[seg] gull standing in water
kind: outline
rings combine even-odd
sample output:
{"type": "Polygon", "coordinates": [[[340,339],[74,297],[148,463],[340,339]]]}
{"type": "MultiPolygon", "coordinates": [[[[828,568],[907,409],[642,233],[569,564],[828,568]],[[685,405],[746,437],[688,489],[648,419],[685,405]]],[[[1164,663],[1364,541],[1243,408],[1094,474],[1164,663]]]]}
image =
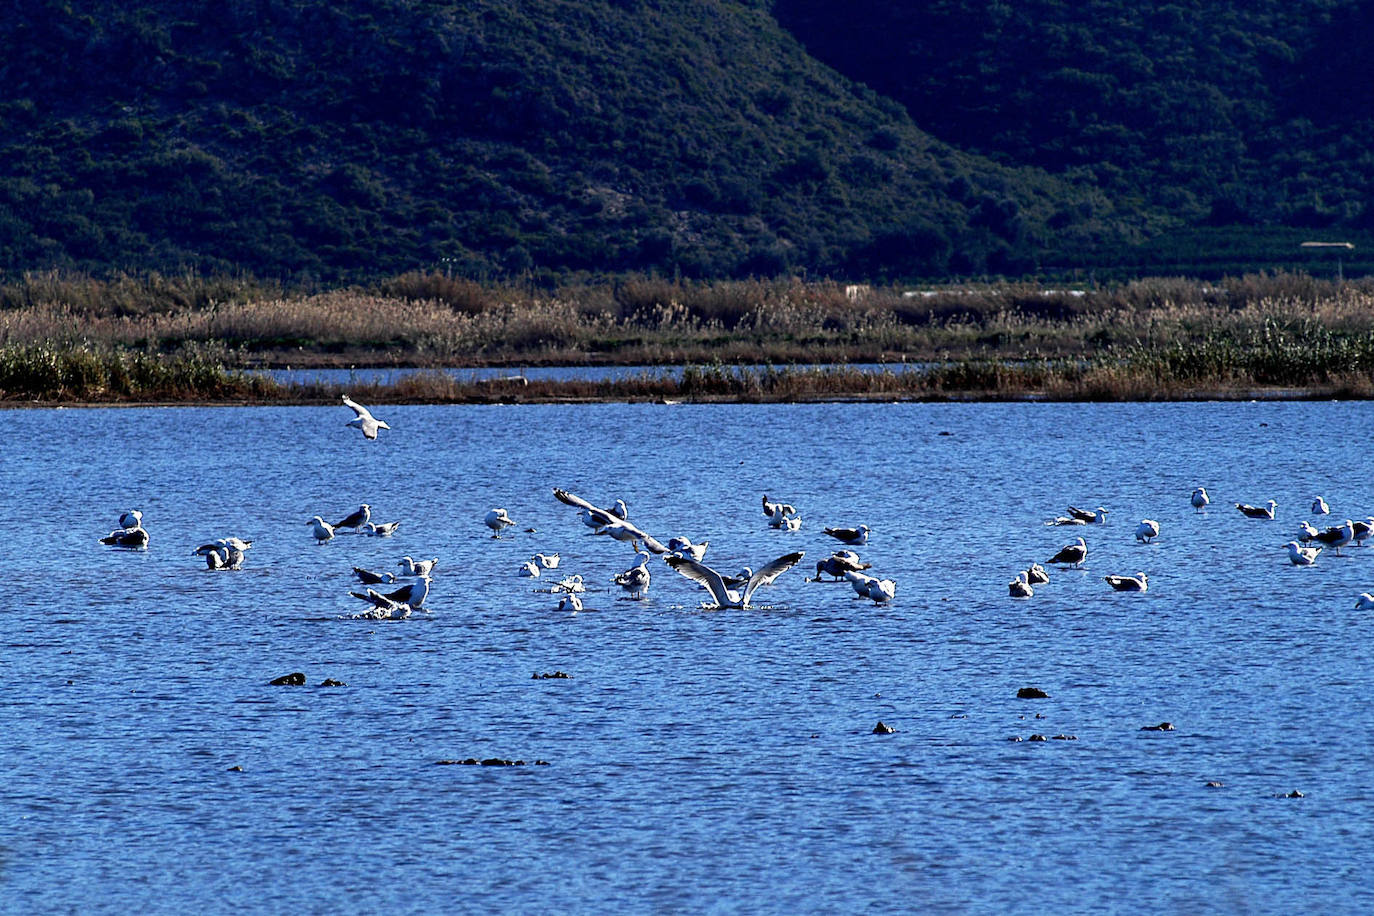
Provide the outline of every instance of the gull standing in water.
{"type": "Polygon", "coordinates": [[[1349,544],[1354,538],[1353,520],[1348,519],[1341,525],[1329,527],[1317,534],[1314,539],[1325,546],[1330,547],[1334,550],[1335,555],[1340,556],[1340,548],[1349,544]]]}
{"type": "Polygon", "coordinates": [[[494,532],[492,537],[499,539],[502,530],[515,524],[508,514],[506,509],[502,508],[493,508],[485,515],[484,524],[494,532]]]}
{"type": "Polygon", "coordinates": [[[678,573],[706,587],[715,601],[715,606],[719,608],[748,608],[753,594],[757,588],[772,583],[785,571],[798,563],[805,554],[801,552],[794,552],[782,556],[765,565],[751,575],[741,591],[728,588],[721,573],[689,557],[669,554],[664,560],[678,573]]]}
{"type": "Polygon", "coordinates": [[[1160,528],[1158,522],[1150,519],[1143,519],[1139,524],[1136,530],[1135,535],[1136,539],[1143,543],[1150,543],[1153,538],[1158,537],[1160,528]]]}
{"type": "Polygon", "coordinates": [[[1200,486],[1194,489],[1190,498],[1191,505],[1195,508],[1195,511],[1200,513],[1209,504],[1210,500],[1204,487],[1200,486]]]}
{"type": "Polygon", "coordinates": [[[335,530],[346,528],[358,529],[369,522],[371,515],[370,504],[361,504],[359,509],[348,515],[341,521],[332,525],[335,530]]]}
{"type": "Polygon", "coordinates": [[[323,544],[334,537],[334,531],[332,526],[322,520],[321,516],[316,515],[305,524],[313,526],[313,534],[318,544],[323,544]]]}
{"type": "Polygon", "coordinates": [[[629,597],[634,600],[640,600],[645,596],[651,580],[651,575],[647,567],[649,557],[648,553],[641,553],[638,565],[615,575],[612,580],[629,593],[629,597]]]}
{"type": "Polygon", "coordinates": [[[1329,507],[1324,498],[1320,496],[1316,496],[1311,507],[1311,512],[1315,515],[1326,515],[1330,512],[1329,507]]]}
{"type": "Polygon", "coordinates": [[[376,524],[369,521],[361,526],[360,531],[364,535],[372,537],[389,537],[393,535],[402,522],[398,521],[376,524]]]}
{"type": "Polygon", "coordinates": [[[1086,558],[1086,541],[1080,537],[1075,539],[1074,543],[1064,546],[1053,556],[1047,562],[1051,564],[1059,564],[1070,565],[1080,569],[1086,558]]]}
{"type": "Polygon", "coordinates": [[[344,394],[342,398],[343,404],[353,410],[356,415],[354,419],[347,422],[346,426],[360,429],[365,437],[370,440],[377,439],[379,429],[390,429],[389,425],[383,421],[375,419],[366,408],[352,400],[348,395],[344,394]]]}

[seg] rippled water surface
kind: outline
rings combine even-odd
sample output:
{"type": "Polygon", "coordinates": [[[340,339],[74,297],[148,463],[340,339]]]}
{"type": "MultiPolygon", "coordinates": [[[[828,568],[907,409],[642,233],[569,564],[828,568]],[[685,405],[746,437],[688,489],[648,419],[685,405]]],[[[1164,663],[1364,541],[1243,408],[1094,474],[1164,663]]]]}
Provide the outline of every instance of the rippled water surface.
{"type": "Polygon", "coordinates": [[[0,647],[0,909],[9,912],[973,911],[1366,912],[1374,907],[1374,687],[1369,614],[1353,610],[1357,594],[1374,590],[1374,550],[1355,547],[1298,570],[1282,550],[1318,493],[1341,519],[1374,513],[1365,443],[1374,406],[1346,403],[1158,405],[415,406],[378,409],[394,429],[366,443],[341,407],[9,411],[0,486],[7,509],[5,630],[0,647]],[[550,492],[557,484],[605,505],[624,497],[634,520],[658,536],[710,540],[706,561],[731,570],[800,548],[807,557],[745,610],[702,610],[705,592],[655,559],[648,601],[624,601],[608,577],[634,563],[630,546],[592,536],[550,492]],[[391,570],[402,555],[440,558],[427,610],[402,621],[356,620],[351,566],[391,570]],[[887,608],[804,578],[833,547],[823,525],[871,525],[863,557],[899,587],[887,608]],[[535,551],[553,551],[597,588],[575,616],[515,570],[535,551]],[[1060,570],[1026,602],[1008,599],[1006,581],[1080,533],[1090,545],[1086,570],[1060,570]],[[402,527],[392,540],[345,534],[316,547],[305,520],[340,518],[363,502],[402,527]],[[255,541],[241,572],[210,572],[191,551],[206,539],[232,534],[255,541]],[[124,508],[142,508],[151,549],[125,553],[96,544],[124,508]],[[805,527],[792,535],[769,529],[759,507],[762,493],[797,504],[805,527]],[[1066,530],[1042,524],[1070,504],[1110,509],[1108,525],[1066,530]],[[520,523],[508,539],[491,540],[481,518],[500,505],[520,523]],[[1146,595],[1112,593],[1103,574],[1148,572],[1146,595]],[[1231,503],[1278,501],[1277,522],[1248,521],[1231,503]],[[1143,516],[1161,522],[1159,541],[1141,546],[1131,535],[1143,516]],[[524,759],[525,767],[438,765],[466,758],[524,759]],[[1215,500],[1200,516],[1187,503],[1199,483],[1215,500]],[[305,672],[308,687],[268,686],[291,671],[305,672]],[[1016,699],[1031,684],[1050,699],[1016,699]]]}

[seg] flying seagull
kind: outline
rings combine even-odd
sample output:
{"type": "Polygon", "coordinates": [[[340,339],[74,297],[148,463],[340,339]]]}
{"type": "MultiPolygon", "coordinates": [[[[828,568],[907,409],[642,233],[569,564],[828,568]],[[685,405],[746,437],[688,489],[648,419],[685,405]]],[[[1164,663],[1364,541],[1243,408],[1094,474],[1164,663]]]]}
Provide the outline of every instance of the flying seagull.
{"type": "Polygon", "coordinates": [[[689,557],[674,555],[665,556],[665,562],[680,574],[706,587],[714,599],[718,608],[748,608],[753,594],[758,587],[772,583],[785,571],[798,563],[804,554],[800,552],[791,552],[780,557],[753,572],[741,591],[727,588],[722,575],[711,567],[689,557]]]}
{"type": "Polygon", "coordinates": [[[594,534],[606,534],[617,540],[630,542],[638,553],[640,541],[651,552],[657,554],[665,554],[669,552],[669,548],[624,518],[609,511],[598,508],[582,498],[560,488],[553,488],[554,496],[563,503],[585,510],[584,519],[590,516],[596,523],[594,534]]]}
{"type": "Polygon", "coordinates": [[[371,414],[369,410],[351,399],[348,395],[344,394],[342,398],[343,404],[353,410],[356,415],[354,419],[347,422],[347,426],[360,429],[366,438],[372,440],[377,438],[379,429],[391,429],[386,422],[375,419],[371,414]]]}

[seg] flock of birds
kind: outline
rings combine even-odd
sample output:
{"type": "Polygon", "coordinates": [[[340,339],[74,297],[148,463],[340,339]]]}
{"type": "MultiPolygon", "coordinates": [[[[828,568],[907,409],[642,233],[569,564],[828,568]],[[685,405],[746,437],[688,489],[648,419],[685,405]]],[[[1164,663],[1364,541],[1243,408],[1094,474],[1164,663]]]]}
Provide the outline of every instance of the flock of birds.
{"type": "MultiPolygon", "coordinates": [[[[1318,528],[1307,521],[1300,522],[1298,537],[1284,545],[1291,565],[1308,566],[1314,565],[1322,551],[1329,548],[1338,556],[1341,548],[1353,543],[1359,547],[1374,534],[1374,515],[1359,522],[1348,518],[1341,524],[1318,528]]],[[[1020,572],[1008,583],[1009,595],[1014,598],[1031,598],[1035,595],[1034,586],[1049,583],[1048,571],[1041,564],[1033,563],[1028,569],[1020,572]]],[[[1053,526],[1082,526],[1105,523],[1109,511],[1102,506],[1090,511],[1069,505],[1066,514],[1049,519],[1045,524],[1053,526]]],[[[1087,557],[1087,545],[1084,537],[1077,537],[1047,560],[1048,564],[1081,569],[1087,557]]],[[[1116,591],[1147,592],[1149,579],[1143,571],[1133,575],[1107,575],[1102,578],[1116,591]]],[[[1275,518],[1276,501],[1271,499],[1259,506],[1234,502],[1235,508],[1248,518],[1271,521],[1275,518]]],[[[1149,543],[1160,535],[1160,524],[1149,518],[1139,521],[1134,535],[1140,543],[1149,543]]],[[[1190,505],[1200,514],[1211,502],[1205,487],[1198,486],[1190,494],[1190,505]]],[[[1311,506],[1313,516],[1330,515],[1330,507],[1322,496],[1316,496],[1311,506]]],[[[1358,610],[1374,610],[1374,594],[1360,593],[1355,606],[1358,610]]]]}
{"type": "MultiPolygon", "coordinates": [[[[645,599],[652,581],[651,556],[661,556],[669,569],[706,589],[715,608],[749,608],[758,589],[770,585],[804,558],[803,551],[790,551],[758,567],[725,573],[704,561],[709,542],[678,536],[662,542],[632,522],[624,499],[604,509],[564,489],[553,488],[555,499],[578,510],[579,519],[593,534],[630,544],[639,560],[611,579],[632,601],[645,599]]],[[[426,603],[437,559],[415,561],[408,555],[398,562],[399,574],[352,568],[363,590],[348,593],[370,605],[368,610],[354,616],[381,619],[403,618],[426,603]]],[[[852,528],[825,527],[824,534],[845,545],[817,563],[813,581],[849,581],[857,595],[880,604],[892,601],[896,593],[896,581],[868,574],[869,565],[852,548],[867,545],[870,528],[865,524],[852,528]]],[[[1360,546],[1374,534],[1374,516],[1320,528],[1302,521],[1297,537],[1284,545],[1293,566],[1312,566],[1326,548],[1338,555],[1346,545],[1360,546]]],[[[374,523],[367,503],[332,525],[316,514],[308,522],[317,545],[330,542],[341,529],[372,537],[391,537],[401,522],[374,523]]],[[[252,543],[233,536],[204,543],[194,550],[211,570],[239,570],[252,543]]],[[[150,540],[138,509],[121,514],[118,528],[99,540],[104,544],[127,549],[146,549],[150,540]]],[[[762,495],[762,511],[770,528],[785,532],[800,532],[803,518],[794,506],[762,495]]],[[[559,597],[559,609],[581,611],[587,586],[582,575],[569,575],[546,589],[559,597]]],[[[1035,562],[1008,583],[1009,596],[1022,599],[1034,597],[1036,587],[1050,582],[1046,567],[1035,562]]],[[[366,439],[376,440],[379,430],[392,428],[345,394],[342,402],[356,414],[346,425],[360,430],[366,439]]],[[[1089,510],[1069,506],[1066,513],[1045,522],[1052,526],[1105,525],[1109,512],[1104,506],[1089,510]]],[[[1088,553],[1086,538],[1077,537],[1046,560],[1047,565],[1082,569],[1088,553]]],[[[556,553],[536,553],[516,570],[519,577],[536,578],[560,566],[561,557],[556,553]]],[[[1148,575],[1140,571],[1134,575],[1112,574],[1102,578],[1116,592],[1148,592],[1148,575]]],[[[505,508],[493,508],[483,518],[496,540],[516,524],[505,508]]],[[[1261,506],[1235,502],[1235,508],[1248,518],[1273,521],[1277,502],[1271,499],[1261,506]]],[[[1147,545],[1160,535],[1160,523],[1146,517],[1135,526],[1136,540],[1147,545]]],[[[1205,486],[1193,489],[1189,502],[1199,514],[1211,503],[1205,486]]],[[[1316,517],[1331,513],[1326,501],[1318,495],[1310,508],[1316,517]]],[[[1374,595],[1361,593],[1355,608],[1374,610],[1374,595]]]]}
{"type": "MultiPolygon", "coordinates": [[[[652,579],[650,558],[660,555],[669,569],[706,589],[713,608],[750,608],[758,588],[769,586],[803,559],[803,551],[789,551],[757,568],[745,567],[728,574],[704,562],[709,543],[678,536],[662,541],[630,521],[626,501],[617,499],[608,509],[600,507],[562,488],[553,488],[553,496],[561,503],[576,508],[581,521],[591,534],[630,544],[639,560],[610,579],[631,600],[646,599],[652,579]]],[[[417,561],[405,555],[398,563],[398,574],[352,567],[357,583],[349,594],[370,606],[353,617],[374,619],[400,619],[425,606],[438,558],[417,561]]],[[[825,527],[824,534],[845,546],[817,563],[814,581],[847,581],[858,596],[883,605],[896,595],[896,581],[868,574],[873,565],[863,561],[853,548],[867,544],[870,528],[865,524],[853,528],[825,527]]],[[[371,504],[364,503],[334,524],[317,514],[306,522],[317,546],[327,544],[342,532],[381,538],[394,536],[401,522],[374,522],[371,504]]],[[[207,542],[194,550],[212,570],[240,570],[253,543],[233,536],[207,542]]],[[[140,510],[128,510],[119,517],[120,527],[99,541],[124,549],[146,550],[150,539],[140,510]]],[[[788,533],[801,531],[802,517],[794,506],[762,496],[762,512],[770,528],[788,533]]],[[[545,590],[559,596],[558,608],[576,612],[584,609],[583,596],[588,590],[583,575],[565,575],[545,590]]],[[[360,430],[366,439],[375,440],[380,430],[392,428],[345,394],[342,402],[356,414],[346,425],[360,430]]],[[[534,579],[560,567],[560,553],[536,553],[518,567],[517,576],[534,579]]],[[[482,520],[497,540],[516,524],[505,508],[492,508],[482,520]]]]}

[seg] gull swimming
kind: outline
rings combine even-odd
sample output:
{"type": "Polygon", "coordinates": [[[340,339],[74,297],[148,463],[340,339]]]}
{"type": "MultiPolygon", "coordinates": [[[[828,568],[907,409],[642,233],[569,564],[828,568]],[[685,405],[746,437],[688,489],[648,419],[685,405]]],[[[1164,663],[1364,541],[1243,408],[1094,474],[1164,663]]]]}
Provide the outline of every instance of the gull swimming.
{"type": "Polygon", "coordinates": [[[531,558],[537,562],[545,569],[554,569],[558,567],[561,559],[559,554],[556,552],[551,554],[537,553],[531,558]]]}
{"type": "Polygon", "coordinates": [[[1358,610],[1374,610],[1374,596],[1369,593],[1361,593],[1354,608],[1358,610]]]}
{"type": "Polygon", "coordinates": [[[1072,506],[1068,506],[1067,511],[1070,517],[1077,519],[1085,523],[1094,524],[1105,524],[1108,510],[1100,506],[1095,510],[1091,511],[1078,508],[1072,506]]]}
{"type": "Polygon", "coordinates": [[[556,593],[561,592],[574,593],[578,593],[586,591],[583,576],[577,574],[564,578],[550,587],[550,591],[556,593]]]}
{"type": "Polygon", "coordinates": [[[1080,537],[1075,539],[1074,543],[1064,546],[1051,558],[1047,562],[1051,564],[1064,564],[1080,568],[1086,558],[1086,541],[1080,537]]]}
{"type": "Polygon", "coordinates": [[[782,529],[794,531],[800,529],[801,518],[791,506],[780,504],[775,504],[775,509],[769,520],[770,527],[777,529],[782,529]]]}
{"type": "Polygon", "coordinates": [[[508,514],[506,509],[502,508],[493,508],[486,515],[484,521],[485,525],[495,533],[491,537],[499,539],[502,530],[515,524],[508,514]]]}
{"type": "Polygon", "coordinates": [[[361,504],[359,509],[350,514],[338,523],[335,523],[331,526],[336,530],[343,528],[348,528],[357,529],[369,522],[371,515],[370,504],[361,504]]]}
{"type": "Polygon", "coordinates": [[[313,534],[318,544],[322,544],[334,537],[334,531],[332,526],[322,520],[321,516],[316,515],[305,524],[313,526],[313,534]]]}
{"type": "Polygon", "coordinates": [[[1235,507],[1245,515],[1250,518],[1272,520],[1274,519],[1274,511],[1277,505],[1275,501],[1271,499],[1263,506],[1256,506],[1240,503],[1235,503],[1235,507]]]}
{"type": "Polygon", "coordinates": [[[519,568],[518,574],[523,577],[532,578],[538,578],[541,574],[541,568],[537,561],[531,559],[523,563],[519,568]]]}
{"type": "Polygon", "coordinates": [[[1129,576],[1111,575],[1105,576],[1104,580],[1116,591],[1132,591],[1145,592],[1148,588],[1147,576],[1142,572],[1133,577],[1129,576]]]}
{"type": "Polygon", "coordinates": [[[390,572],[377,573],[358,567],[353,567],[353,571],[361,583],[365,585],[384,584],[390,584],[396,582],[396,577],[390,572]]]}
{"type": "Polygon", "coordinates": [[[376,524],[369,521],[361,526],[360,531],[364,535],[372,537],[389,537],[393,535],[402,522],[398,521],[376,524]]]}
{"type": "Polygon", "coordinates": [[[119,518],[118,522],[121,527],[125,529],[141,528],[141,522],[143,514],[140,510],[134,509],[122,513],[119,518]]]}
{"type": "Polygon", "coordinates": [[[365,437],[370,440],[377,439],[379,429],[390,429],[389,425],[383,421],[375,419],[367,409],[352,399],[345,393],[342,397],[343,404],[353,410],[356,415],[354,419],[347,422],[346,426],[360,429],[365,437]]]}
{"type": "Polygon", "coordinates": [[[1210,500],[1204,487],[1200,486],[1194,489],[1190,498],[1191,505],[1195,508],[1195,511],[1200,513],[1209,504],[1210,500]]]}
{"type": "Polygon", "coordinates": [[[1152,539],[1158,536],[1160,528],[1158,522],[1150,519],[1143,519],[1139,524],[1136,530],[1135,535],[1136,539],[1143,543],[1150,543],[1152,539]]]}
{"type": "Polygon", "coordinates": [[[1290,541],[1286,546],[1291,564],[1297,566],[1312,566],[1323,548],[1319,547],[1302,547],[1295,541],[1290,541]]]}
{"type": "Polygon", "coordinates": [[[1326,515],[1330,512],[1329,507],[1324,498],[1320,496],[1316,496],[1311,507],[1311,512],[1316,515],[1326,515]]]}
{"type": "Polygon", "coordinates": [[[759,587],[772,583],[784,572],[799,562],[803,556],[803,552],[792,552],[775,559],[751,574],[742,591],[728,588],[721,574],[712,568],[689,557],[670,555],[664,559],[678,573],[704,586],[710,592],[717,608],[748,608],[753,594],[759,587]]]}
{"type": "Polygon", "coordinates": [[[631,599],[640,600],[645,596],[651,580],[651,575],[647,567],[649,554],[640,554],[639,564],[615,575],[613,581],[627,591],[631,599]]]}
{"type": "Polygon", "coordinates": [[[777,515],[780,511],[785,515],[795,514],[796,510],[792,505],[781,502],[771,501],[765,493],[762,497],[762,506],[763,514],[771,519],[777,515]]]}
{"type": "Polygon", "coordinates": [[[580,497],[560,488],[554,488],[553,493],[560,502],[580,508],[596,522],[594,533],[608,535],[617,540],[631,543],[637,553],[639,550],[639,543],[642,542],[646,548],[655,554],[665,554],[670,551],[666,546],[637,527],[626,519],[609,511],[598,508],[580,497]]]}
{"type": "Polygon", "coordinates": [[[1016,578],[1009,583],[1009,596],[1015,598],[1028,598],[1033,597],[1034,591],[1028,580],[1028,574],[1024,571],[1018,573],[1016,578]]]}
{"type": "Polygon", "coordinates": [[[122,528],[112,532],[108,535],[99,539],[100,543],[130,549],[146,549],[149,541],[148,532],[140,526],[132,528],[122,528]]]}
{"type": "Polygon", "coordinates": [[[204,556],[208,568],[236,570],[241,569],[245,558],[245,551],[252,547],[252,542],[234,537],[220,539],[200,546],[193,553],[204,556]]]}
{"type": "Polygon", "coordinates": [[[409,577],[419,576],[424,577],[429,577],[437,563],[437,558],[419,561],[415,561],[408,555],[399,560],[397,565],[401,567],[401,575],[409,577]]]}
{"type": "Polygon", "coordinates": [[[563,611],[579,612],[583,610],[583,603],[579,595],[574,592],[570,592],[563,595],[560,599],[558,606],[558,610],[563,611]]]}
{"type": "Polygon", "coordinates": [[[1046,584],[1050,581],[1047,571],[1038,563],[1032,563],[1030,567],[1025,571],[1026,580],[1029,585],[1046,584]]]}
{"type": "Polygon", "coordinates": [[[855,528],[824,528],[824,533],[839,540],[844,543],[856,546],[866,544],[870,531],[869,527],[864,523],[855,528]]]}

